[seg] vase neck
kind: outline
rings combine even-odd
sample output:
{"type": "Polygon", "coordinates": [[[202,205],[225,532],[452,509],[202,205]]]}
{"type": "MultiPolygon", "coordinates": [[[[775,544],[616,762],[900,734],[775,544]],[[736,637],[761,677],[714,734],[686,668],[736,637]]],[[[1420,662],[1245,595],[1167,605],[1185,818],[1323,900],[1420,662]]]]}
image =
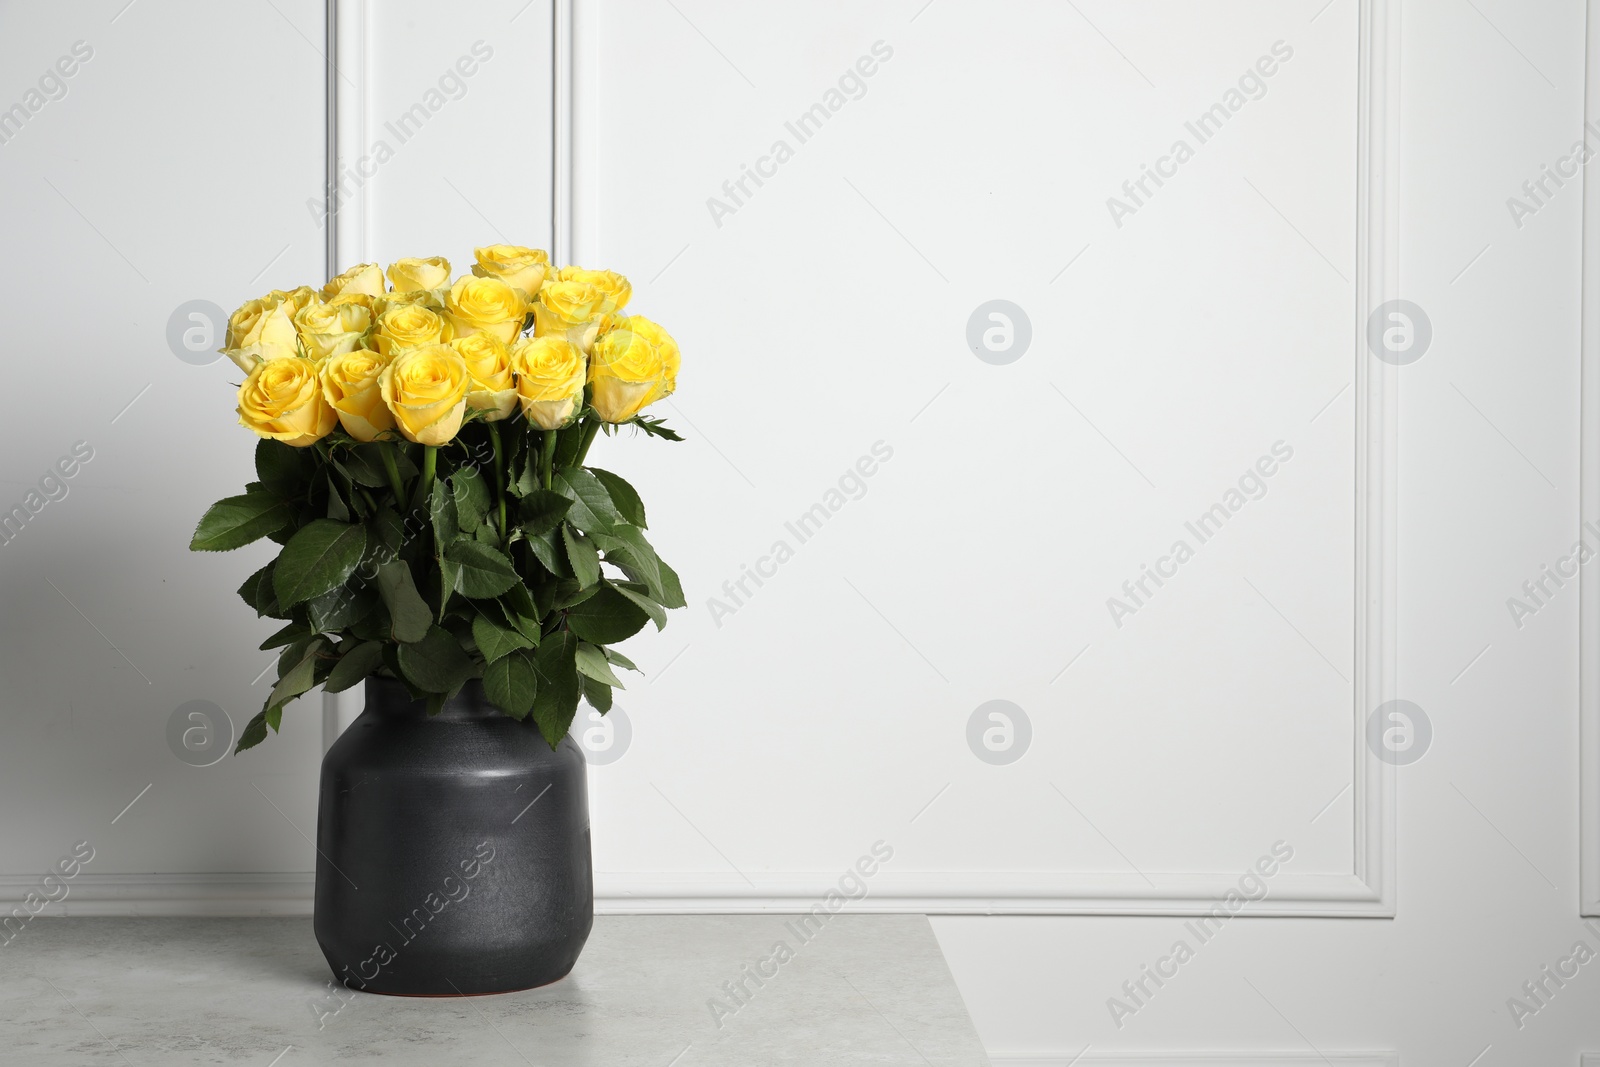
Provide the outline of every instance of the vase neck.
{"type": "Polygon", "coordinates": [[[390,718],[454,722],[482,721],[498,717],[503,714],[488,701],[480,680],[472,679],[454,696],[446,700],[438,713],[430,716],[426,701],[413,699],[405,686],[396,680],[370,675],[365,682],[365,710],[390,718]]]}

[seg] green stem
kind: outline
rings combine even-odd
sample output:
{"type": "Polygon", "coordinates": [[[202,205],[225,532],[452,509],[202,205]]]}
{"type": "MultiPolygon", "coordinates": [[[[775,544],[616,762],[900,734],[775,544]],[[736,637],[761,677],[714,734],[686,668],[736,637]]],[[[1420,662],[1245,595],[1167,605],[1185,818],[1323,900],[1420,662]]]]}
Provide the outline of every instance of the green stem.
{"type": "Polygon", "coordinates": [[[403,484],[392,448],[385,444],[380,444],[379,451],[390,482],[390,486],[394,494],[397,509],[405,498],[403,484]]]}
{"type": "Polygon", "coordinates": [[[553,476],[553,460],[559,431],[544,431],[541,458],[541,479],[542,487],[547,490],[551,489],[553,476]]]}
{"type": "Polygon", "coordinates": [[[505,477],[503,447],[499,422],[490,422],[487,426],[493,448],[493,460],[495,476],[494,483],[497,506],[498,527],[502,543],[506,540],[507,532],[507,513],[505,499],[505,477]]]}
{"type": "Polygon", "coordinates": [[[581,467],[593,442],[601,427],[600,419],[592,419],[585,425],[578,450],[574,462],[574,466],[581,467]]]}
{"type": "Polygon", "coordinates": [[[435,480],[437,463],[437,446],[425,446],[422,468],[410,506],[411,510],[415,510],[427,501],[433,484],[435,480]]]}

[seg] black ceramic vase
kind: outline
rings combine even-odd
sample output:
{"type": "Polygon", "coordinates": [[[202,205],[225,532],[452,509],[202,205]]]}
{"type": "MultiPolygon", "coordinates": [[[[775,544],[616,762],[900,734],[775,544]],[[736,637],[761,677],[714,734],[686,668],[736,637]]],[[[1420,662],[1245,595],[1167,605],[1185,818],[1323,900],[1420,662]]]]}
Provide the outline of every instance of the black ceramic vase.
{"type": "Polygon", "coordinates": [[[445,996],[506,992],[548,984],[570,973],[593,922],[593,886],[585,759],[570,735],[552,752],[531,719],[519,722],[494,709],[475,680],[433,716],[396,681],[373,677],[366,681],[366,709],[328,751],[321,766],[314,924],[317,939],[337,979],[354,989],[396,995],[445,996]]]}

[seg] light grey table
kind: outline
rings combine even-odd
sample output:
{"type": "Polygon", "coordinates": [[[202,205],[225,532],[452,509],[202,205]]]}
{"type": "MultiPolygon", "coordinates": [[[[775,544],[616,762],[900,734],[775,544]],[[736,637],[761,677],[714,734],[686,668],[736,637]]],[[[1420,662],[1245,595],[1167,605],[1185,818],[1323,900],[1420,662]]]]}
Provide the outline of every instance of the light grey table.
{"type": "Polygon", "coordinates": [[[795,935],[791,916],[601,916],[573,974],[552,986],[522,993],[464,999],[414,999],[334,991],[307,918],[51,918],[34,921],[0,952],[0,1064],[33,1067],[223,1065],[287,1067],[333,1063],[382,1065],[529,1064],[544,1067],[765,1067],[856,1064],[985,1067],[987,1060],[925,917],[840,915],[806,942],[795,935]],[[793,951],[760,986],[747,977],[782,941],[793,951]],[[744,991],[736,1001],[724,986],[743,979],[744,991]]]}

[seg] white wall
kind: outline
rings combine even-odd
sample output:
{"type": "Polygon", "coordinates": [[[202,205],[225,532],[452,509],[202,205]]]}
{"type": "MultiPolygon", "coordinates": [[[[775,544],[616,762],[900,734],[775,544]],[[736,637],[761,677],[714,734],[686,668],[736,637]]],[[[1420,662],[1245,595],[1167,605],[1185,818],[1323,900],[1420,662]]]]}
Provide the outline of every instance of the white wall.
{"type": "Polygon", "coordinates": [[[242,578],[270,555],[261,545],[231,556],[191,555],[187,539],[204,507],[250,480],[252,451],[235,422],[232,365],[187,363],[168,342],[169,322],[179,307],[197,299],[230,310],[247,295],[323,275],[323,236],[307,203],[323,200],[324,112],[321,5],[310,0],[265,5],[246,18],[212,3],[6,5],[0,9],[0,101],[19,103],[79,40],[93,54],[0,149],[0,185],[8,241],[0,281],[16,311],[5,345],[7,403],[0,497],[8,510],[80,439],[94,456],[13,540],[0,546],[0,597],[5,605],[0,776],[8,818],[0,829],[0,873],[32,881],[79,839],[96,848],[92,873],[305,871],[319,735],[311,723],[292,729],[250,766],[188,767],[168,750],[169,716],[189,700],[214,702],[242,728],[270,682],[252,683],[272,659],[254,648],[269,631],[232,595],[242,578]],[[112,819],[148,786],[150,790],[113,826],[112,819]]]}
{"type": "Polygon", "coordinates": [[[1291,920],[1234,924],[1118,1032],[1104,1001],[1183,933],[1175,919],[939,919],[934,925],[991,1050],[1069,1058],[1080,1048],[1395,1049],[1408,1064],[1568,1064],[1600,1045],[1596,976],[1588,969],[1518,1031],[1505,1002],[1581,939],[1598,943],[1578,922],[1577,587],[1569,583],[1518,630],[1505,603],[1577,539],[1580,188],[1570,183],[1517,228],[1505,202],[1581,137],[1585,13],[1582,4],[1494,4],[1406,3],[1403,30],[1402,292],[1427,310],[1436,331],[1433,351],[1402,372],[1399,693],[1427,709],[1436,733],[1427,758],[1399,770],[1399,893],[1396,919],[1379,922],[1291,920]]]}
{"type": "MultiPolygon", "coordinates": [[[[637,308],[673,329],[687,354],[680,392],[663,411],[690,442],[602,441],[595,457],[644,491],[658,545],[683,573],[691,608],[628,650],[649,674],[620,700],[633,734],[621,758],[591,770],[598,874],[610,908],[756,908],[811,899],[879,838],[896,848],[861,907],[1125,913],[942,917],[934,923],[984,1040],[997,1055],[1053,1058],[1131,1050],[1372,1052],[1422,1064],[1569,1063],[1600,1044],[1591,967],[1518,1031],[1504,1002],[1587,933],[1578,923],[1578,588],[1570,583],[1518,629],[1505,601],[1570,547],[1578,522],[1580,190],[1573,181],[1517,227],[1505,201],[1581,136],[1585,13],[1580,3],[1409,2],[1400,17],[1399,154],[1364,155],[1363,85],[1397,92],[1380,70],[1365,80],[1358,0],[972,4],[969,0],[774,5],[578,2],[573,22],[571,226],[578,257],[631,275],[637,308]],[[1187,934],[1180,912],[1203,906],[1281,839],[1296,850],[1254,912],[1299,916],[1232,921],[1119,1029],[1106,1002],[1187,934]],[[1119,628],[1106,605],[1278,440],[1294,450],[1254,499],[1119,628]],[[1433,346],[1412,366],[1381,366],[1362,346],[1373,275],[1432,320],[1433,346]],[[1362,737],[1373,691],[1419,703],[1435,731],[1425,759],[1384,773],[1362,737]],[[967,349],[968,317],[993,298],[1025,309],[1033,340],[1016,362],[994,366],[967,349]],[[968,747],[970,716],[996,698],[1023,708],[1033,736],[1023,759],[993,766],[968,747]],[[1294,53],[1207,144],[1183,129],[1281,39],[1294,53]],[[1181,136],[1196,154],[1118,226],[1105,202],[1181,136]],[[880,441],[893,451],[805,544],[788,528],[880,441]],[[805,144],[787,127],[881,41],[874,71],[805,144]],[[1363,243],[1365,179],[1398,189],[1397,226],[1363,243]],[[1355,562],[1387,519],[1399,520],[1390,589],[1355,562]],[[795,555],[736,601],[723,588],[782,539],[795,555]],[[795,154],[736,201],[723,189],[782,138],[795,154]],[[1398,394],[1400,453],[1369,470],[1359,460],[1398,394]]],[[[0,269],[35,314],[11,346],[12,393],[44,395],[7,428],[0,474],[16,500],[74,440],[92,441],[96,456],[0,556],[9,621],[1,648],[0,799],[41,813],[0,828],[0,875],[18,886],[83,837],[100,850],[76,906],[90,910],[304,909],[320,720],[316,698],[287,714],[284,735],[235,762],[187,767],[167,748],[166,721],[186,700],[214,700],[241,726],[258,705],[265,633],[230,593],[253,564],[183,550],[195,516],[246,478],[250,443],[231,422],[228,367],[186,365],[164,340],[171,309],[198,297],[229,308],[258,290],[320,279],[327,233],[307,209],[324,176],[323,8],[310,2],[229,14],[149,0],[132,8],[0,8],[0,70],[40,72],[82,38],[96,54],[0,153],[0,181],[23,252],[0,269]],[[207,20],[238,48],[171,66],[157,48],[207,20]],[[92,398],[65,391],[35,348],[61,349],[61,323],[74,329],[65,355],[92,370],[92,398]],[[88,272],[104,313],[58,282],[88,272]]],[[[446,13],[402,4],[337,46],[338,151],[359,151],[480,38],[496,51],[468,87],[354,193],[337,225],[340,262],[552,237],[551,96],[552,6],[511,2],[446,13]]],[[[0,106],[24,95],[32,73],[0,85],[0,106]]]]}

